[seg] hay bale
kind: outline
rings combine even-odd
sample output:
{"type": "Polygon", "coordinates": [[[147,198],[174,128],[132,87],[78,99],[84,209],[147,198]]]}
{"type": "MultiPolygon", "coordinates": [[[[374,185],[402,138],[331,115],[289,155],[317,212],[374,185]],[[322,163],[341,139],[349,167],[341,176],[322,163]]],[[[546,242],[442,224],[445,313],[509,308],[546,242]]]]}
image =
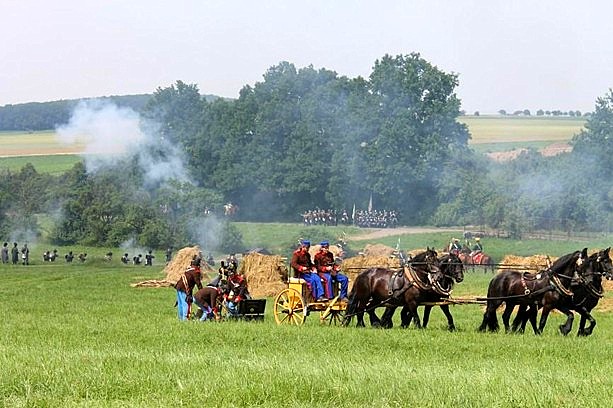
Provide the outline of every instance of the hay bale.
{"type": "Polygon", "coordinates": [[[375,267],[391,268],[395,269],[400,267],[400,261],[398,258],[387,256],[370,256],[361,255],[345,259],[342,264],[342,271],[351,281],[355,281],[357,275],[367,269],[375,267]]]}
{"type": "Polygon", "coordinates": [[[535,255],[527,257],[523,257],[514,255],[506,255],[501,262],[501,266],[498,270],[517,269],[522,269],[537,271],[547,269],[549,262],[553,263],[558,257],[549,257],[546,255],[535,255]]]}
{"type": "Polygon", "coordinates": [[[141,282],[130,284],[131,287],[147,287],[149,288],[170,287],[174,285],[170,282],[165,280],[146,280],[141,282]]]}
{"type": "MultiPolygon", "coordinates": [[[[333,254],[335,258],[342,255],[343,251],[343,250],[336,245],[330,245],[329,247],[329,251],[333,254]]],[[[319,250],[320,251],[321,247],[318,243],[317,245],[314,245],[309,248],[309,254],[310,254],[312,261],[319,250]]]]}
{"type": "MultiPolygon", "coordinates": [[[[163,271],[166,276],[164,280],[149,280],[131,284],[132,287],[169,287],[174,286],[181,276],[190,265],[191,260],[196,256],[203,254],[198,246],[188,247],[179,250],[170,263],[167,264],[163,271]]],[[[201,269],[204,273],[212,269],[203,260],[201,269]]]]}
{"type": "MultiPolygon", "coordinates": [[[[194,246],[192,247],[186,247],[179,250],[170,263],[165,267],[163,272],[166,274],[165,280],[172,283],[173,286],[179,280],[181,276],[190,265],[190,263],[195,257],[200,256],[202,257],[202,252],[199,246],[194,246]]],[[[214,271],[212,267],[203,259],[201,263],[201,269],[203,274],[203,278],[205,278],[207,274],[214,271]]]]}
{"type": "Polygon", "coordinates": [[[257,253],[251,253],[244,255],[239,266],[238,272],[244,275],[247,280],[250,294],[254,297],[269,297],[276,296],[279,292],[287,287],[288,270],[283,257],[276,255],[265,255],[257,253]]]}
{"type": "Polygon", "coordinates": [[[393,248],[382,244],[367,244],[364,248],[363,252],[365,256],[370,257],[388,257],[394,254],[397,251],[393,248]]]}

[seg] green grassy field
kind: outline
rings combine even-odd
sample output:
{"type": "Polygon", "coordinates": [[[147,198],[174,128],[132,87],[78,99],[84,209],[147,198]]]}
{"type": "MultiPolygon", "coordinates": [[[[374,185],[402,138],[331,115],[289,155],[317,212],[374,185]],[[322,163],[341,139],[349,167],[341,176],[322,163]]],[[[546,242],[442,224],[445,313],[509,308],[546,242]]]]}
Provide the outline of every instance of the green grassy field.
{"type": "MultiPolygon", "coordinates": [[[[119,255],[120,249],[74,247],[73,252],[89,252],[87,263],[43,263],[39,255],[49,244],[32,245],[32,266],[0,265],[0,307],[4,311],[0,326],[0,405],[8,407],[44,406],[49,407],[174,406],[356,407],[524,406],[603,407],[613,404],[610,336],[613,331],[613,313],[596,310],[597,328],[590,338],[575,337],[577,321],[572,336],[562,337],[556,327],[565,320],[561,314],[553,314],[542,336],[476,332],[482,317],[481,305],[452,306],[458,332],[448,333],[444,316],[435,308],[427,330],[393,328],[386,330],[320,326],[317,313],[310,315],[302,327],[276,326],[271,314],[273,299],[268,299],[265,322],[179,322],[174,308],[175,292],[170,288],[134,288],[129,285],[143,280],[164,278],[161,253],[152,268],[102,261],[103,254],[110,250],[119,255]]],[[[585,243],[483,239],[487,250],[494,253],[559,254],[584,246],[597,248],[610,241],[609,237],[585,243]]],[[[255,246],[273,247],[276,240],[291,239],[298,233],[319,233],[296,224],[239,224],[247,242],[255,246]]],[[[491,275],[468,271],[463,282],[455,287],[454,297],[471,297],[485,294],[491,275]]],[[[445,245],[450,232],[399,236],[402,249],[445,245]]],[[[349,243],[354,249],[369,243],[397,244],[398,236],[349,243]]],[[[612,293],[606,293],[606,302],[611,302],[612,293]]],[[[58,248],[61,255],[69,248],[58,248]]],[[[350,236],[364,231],[352,230],[350,236]]],[[[340,231],[330,229],[331,236],[340,231]]]]}
{"type": "Polygon", "coordinates": [[[42,174],[61,175],[74,166],[78,162],[83,160],[80,156],[73,154],[63,154],[61,155],[25,156],[19,156],[0,158],[0,169],[5,168],[13,172],[17,172],[25,166],[26,164],[31,163],[37,171],[42,174]]]}
{"type": "MultiPolygon", "coordinates": [[[[309,316],[303,327],[276,326],[270,312],[273,299],[268,299],[268,313],[264,322],[178,322],[173,305],[176,293],[170,288],[146,289],[129,287],[130,282],[161,277],[160,267],[152,269],[96,265],[58,264],[23,267],[0,267],[0,304],[4,316],[0,324],[0,398],[3,407],[130,406],[265,406],[316,407],[363,406],[374,407],[507,406],[610,406],[613,400],[610,370],[613,348],[607,346],[613,327],[612,314],[595,312],[598,326],[591,338],[563,337],[555,331],[563,316],[553,315],[543,336],[476,333],[482,313],[478,304],[452,307],[458,331],[447,333],[442,313],[434,309],[428,330],[381,330],[320,326],[316,315],[309,316]]],[[[457,295],[483,293],[490,276],[479,273],[467,275],[465,282],[457,286],[457,295]]]]}

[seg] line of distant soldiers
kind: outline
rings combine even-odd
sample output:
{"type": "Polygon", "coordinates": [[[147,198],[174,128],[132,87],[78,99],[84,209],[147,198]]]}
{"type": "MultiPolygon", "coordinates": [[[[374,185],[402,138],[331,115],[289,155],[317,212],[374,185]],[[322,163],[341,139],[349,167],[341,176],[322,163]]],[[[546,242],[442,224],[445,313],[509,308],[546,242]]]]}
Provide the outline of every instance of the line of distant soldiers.
{"type": "MultiPolygon", "coordinates": [[[[16,266],[21,260],[21,265],[30,265],[30,250],[26,242],[20,249],[16,241],[13,243],[13,247],[9,250],[8,243],[4,242],[0,252],[0,259],[3,264],[7,264],[11,263],[16,266]]],[[[43,262],[54,262],[59,256],[56,248],[52,251],[46,250],[43,254],[43,262]]],[[[68,263],[72,262],[75,257],[72,251],[69,251],[64,257],[65,261],[68,263]]],[[[87,255],[86,253],[81,253],[76,257],[80,262],[85,262],[87,255]]]]}
{"type": "Polygon", "coordinates": [[[350,216],[345,208],[339,212],[334,209],[315,209],[309,210],[302,214],[303,222],[305,226],[317,225],[334,226],[339,224],[346,225],[355,225],[360,227],[373,228],[395,228],[398,224],[397,212],[393,210],[374,210],[370,211],[364,210],[359,210],[350,216]]]}
{"type": "MultiPolygon", "coordinates": [[[[16,265],[20,263],[21,258],[21,265],[30,265],[30,250],[26,242],[20,249],[16,241],[9,250],[9,243],[5,241],[0,251],[0,259],[3,264],[11,264],[16,265]]],[[[87,259],[87,253],[79,253],[76,257],[72,250],[64,255],[65,263],[72,263],[75,258],[83,264],[87,259]]],[[[127,264],[131,262],[135,265],[139,265],[143,264],[143,255],[139,254],[130,259],[127,252],[121,258],[122,263],[127,264]]],[[[44,251],[42,257],[44,262],[54,262],[59,258],[58,249],[53,249],[52,251],[48,250],[44,251]]],[[[152,266],[155,257],[150,249],[144,258],[144,266],[152,266]]],[[[166,263],[170,262],[172,255],[172,249],[168,248],[166,252],[166,263]]],[[[108,261],[112,261],[112,251],[105,254],[104,260],[108,261]]]]}
{"type": "MultiPolygon", "coordinates": [[[[129,254],[125,252],[120,259],[123,264],[129,264],[130,262],[134,265],[139,265],[143,264],[143,257],[140,253],[130,259],[129,254]]],[[[153,266],[153,259],[156,257],[152,254],[152,250],[149,250],[144,258],[144,266],[153,266]]],[[[171,256],[171,250],[169,247],[166,252],[166,263],[170,262],[171,256]]],[[[108,252],[106,258],[107,260],[111,260],[112,253],[108,252]]]]}

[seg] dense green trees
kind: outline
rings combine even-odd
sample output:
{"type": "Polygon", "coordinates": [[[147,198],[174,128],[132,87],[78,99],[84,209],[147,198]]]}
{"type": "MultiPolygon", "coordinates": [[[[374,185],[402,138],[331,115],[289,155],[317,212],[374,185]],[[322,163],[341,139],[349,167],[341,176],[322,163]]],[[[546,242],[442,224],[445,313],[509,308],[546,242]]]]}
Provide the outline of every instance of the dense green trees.
{"type": "Polygon", "coordinates": [[[599,229],[613,221],[611,207],[613,166],[608,159],[613,151],[613,93],[600,97],[584,131],[573,140],[574,152],[546,158],[531,149],[512,162],[496,163],[468,148],[468,129],[455,119],[460,115],[460,102],[455,93],[459,78],[455,74],[443,72],[416,54],[383,57],[375,62],[369,78],[348,78],[331,71],[310,66],[299,69],[287,61],[267,69],[262,81],[242,89],[237,100],[204,98],[196,86],[179,81],[166,88],[158,88],[142,107],[142,127],[147,139],[131,157],[123,158],[122,163],[89,171],[80,163],[60,179],[38,174],[31,165],[16,173],[0,173],[0,211],[9,216],[0,218],[0,232],[6,235],[17,229],[38,230],[36,212],[52,213],[58,218],[49,235],[55,242],[118,245],[130,239],[145,247],[157,248],[206,241],[229,251],[241,250],[240,236],[221,216],[223,205],[228,201],[239,205],[238,219],[295,221],[304,210],[315,208],[351,209],[355,202],[365,204],[372,195],[376,207],[398,210],[401,223],[449,225],[476,224],[506,229],[516,236],[530,228],[599,229]],[[177,180],[164,178],[149,184],[145,167],[172,170],[169,163],[187,168],[187,177],[177,180]]]}

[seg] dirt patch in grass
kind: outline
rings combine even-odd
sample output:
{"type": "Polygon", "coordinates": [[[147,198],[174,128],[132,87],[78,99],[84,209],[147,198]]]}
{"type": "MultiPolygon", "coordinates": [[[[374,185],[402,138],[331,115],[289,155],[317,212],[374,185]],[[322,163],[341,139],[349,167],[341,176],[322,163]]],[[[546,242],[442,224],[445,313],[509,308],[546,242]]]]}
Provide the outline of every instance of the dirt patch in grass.
{"type": "MultiPolygon", "coordinates": [[[[572,151],[572,147],[567,143],[555,143],[538,150],[540,154],[546,157],[555,156],[562,153],[567,153],[572,151]]],[[[487,156],[495,161],[500,162],[504,162],[516,159],[521,153],[529,151],[525,148],[519,148],[510,151],[500,152],[495,152],[487,153],[487,156]]]]}

